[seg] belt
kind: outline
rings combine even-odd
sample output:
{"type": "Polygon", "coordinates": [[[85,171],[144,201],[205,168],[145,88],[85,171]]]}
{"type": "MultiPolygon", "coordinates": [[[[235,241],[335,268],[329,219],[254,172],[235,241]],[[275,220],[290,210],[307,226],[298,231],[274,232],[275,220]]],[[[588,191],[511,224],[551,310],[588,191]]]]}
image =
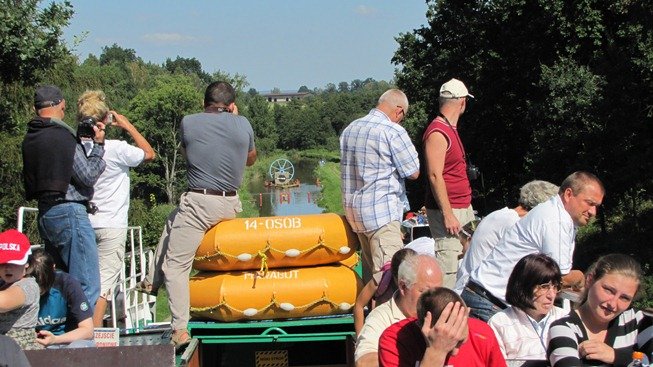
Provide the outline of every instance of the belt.
{"type": "Polygon", "coordinates": [[[194,188],[192,189],[188,189],[189,192],[199,193],[207,195],[211,195],[224,196],[229,197],[238,195],[236,191],[226,191],[210,189],[198,189],[194,188]]]}
{"type": "Polygon", "coordinates": [[[496,306],[503,309],[507,308],[507,305],[501,300],[493,295],[486,289],[480,285],[470,280],[466,285],[467,289],[488,300],[496,306]]]}

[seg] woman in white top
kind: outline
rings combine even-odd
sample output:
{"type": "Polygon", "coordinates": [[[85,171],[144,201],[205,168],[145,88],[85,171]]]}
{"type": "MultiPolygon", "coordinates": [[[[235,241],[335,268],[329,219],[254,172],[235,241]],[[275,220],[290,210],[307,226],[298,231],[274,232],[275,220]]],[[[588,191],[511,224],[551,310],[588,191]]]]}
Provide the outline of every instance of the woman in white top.
{"type": "Polygon", "coordinates": [[[506,294],[506,300],[512,306],[492,316],[488,322],[496,334],[499,345],[506,360],[516,359],[523,360],[545,360],[548,332],[552,322],[566,315],[567,311],[554,306],[554,300],[561,287],[562,278],[560,270],[556,262],[545,254],[532,254],[524,257],[516,265],[509,277],[506,294]]]}

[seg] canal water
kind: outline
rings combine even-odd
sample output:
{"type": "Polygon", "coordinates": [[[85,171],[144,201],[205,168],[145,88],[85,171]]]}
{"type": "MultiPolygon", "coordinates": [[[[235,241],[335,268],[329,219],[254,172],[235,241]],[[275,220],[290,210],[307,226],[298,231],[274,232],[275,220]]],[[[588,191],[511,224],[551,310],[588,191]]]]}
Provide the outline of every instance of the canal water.
{"type": "MultiPolygon", "coordinates": [[[[259,210],[259,216],[279,216],[305,214],[315,214],[322,213],[324,209],[318,206],[317,202],[321,194],[321,187],[316,184],[316,178],[314,175],[314,170],[319,163],[318,159],[304,159],[291,162],[294,168],[294,175],[292,180],[299,179],[300,183],[299,187],[282,188],[266,187],[264,180],[252,180],[248,188],[256,206],[259,210]]],[[[265,179],[270,180],[271,178],[266,175],[265,179]]]]}

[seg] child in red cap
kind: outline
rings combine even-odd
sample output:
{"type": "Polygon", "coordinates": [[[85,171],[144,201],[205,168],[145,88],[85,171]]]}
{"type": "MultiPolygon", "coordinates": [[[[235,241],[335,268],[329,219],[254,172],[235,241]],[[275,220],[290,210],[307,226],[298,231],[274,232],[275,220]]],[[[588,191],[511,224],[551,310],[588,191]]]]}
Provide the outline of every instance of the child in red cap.
{"type": "Polygon", "coordinates": [[[39,349],[43,348],[36,342],[35,327],[37,323],[40,290],[38,285],[33,277],[26,277],[30,268],[29,260],[31,252],[30,240],[23,234],[14,229],[0,233],[0,333],[12,337],[24,349],[39,349]]]}

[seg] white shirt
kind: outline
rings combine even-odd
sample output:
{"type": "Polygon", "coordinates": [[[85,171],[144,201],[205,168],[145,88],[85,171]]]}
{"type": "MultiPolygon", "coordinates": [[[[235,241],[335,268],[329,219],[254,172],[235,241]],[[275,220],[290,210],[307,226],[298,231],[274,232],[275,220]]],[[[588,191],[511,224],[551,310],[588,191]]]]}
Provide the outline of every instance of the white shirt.
{"type": "Polygon", "coordinates": [[[106,163],[106,167],[94,186],[94,195],[91,201],[99,208],[95,215],[88,215],[93,228],[126,228],[128,225],[128,214],[130,194],[130,189],[129,168],[138,166],[143,160],[145,156],[145,152],[141,149],[133,146],[124,141],[118,140],[105,140],[105,153],[103,157],[106,163]]]}
{"type": "Polygon", "coordinates": [[[453,290],[461,294],[469,278],[469,274],[479,266],[482,261],[487,257],[503,236],[507,230],[515,224],[520,218],[518,214],[515,210],[505,207],[489,214],[480,222],[472,237],[471,244],[462,261],[458,270],[456,283],[453,290]]]}
{"type": "Polygon", "coordinates": [[[435,240],[430,237],[419,237],[406,245],[405,248],[409,248],[415,251],[419,254],[423,254],[428,255],[435,257],[435,240]]]}
{"type": "Polygon", "coordinates": [[[552,322],[567,315],[568,311],[554,306],[549,312],[547,316],[538,323],[523,311],[514,307],[510,307],[492,316],[488,323],[495,333],[500,348],[503,354],[505,359],[536,360],[546,360],[546,347],[548,338],[549,328],[552,322]]]}
{"type": "MultiPolygon", "coordinates": [[[[378,353],[378,345],[380,337],[384,330],[391,325],[406,318],[402,311],[398,308],[394,295],[390,300],[373,309],[366,318],[363,326],[357,340],[354,357],[356,361],[366,354],[373,353],[378,353]]],[[[398,294],[395,291],[395,296],[398,294]]]]}
{"type": "Polygon", "coordinates": [[[548,255],[558,263],[562,274],[566,274],[570,272],[572,265],[572,258],[575,245],[576,228],[571,217],[564,207],[558,194],[547,201],[538,205],[506,232],[504,236],[477,269],[471,272],[470,279],[482,286],[499,299],[505,301],[505,292],[509,276],[517,262],[526,255],[537,253],[542,253],[548,255]]]}

